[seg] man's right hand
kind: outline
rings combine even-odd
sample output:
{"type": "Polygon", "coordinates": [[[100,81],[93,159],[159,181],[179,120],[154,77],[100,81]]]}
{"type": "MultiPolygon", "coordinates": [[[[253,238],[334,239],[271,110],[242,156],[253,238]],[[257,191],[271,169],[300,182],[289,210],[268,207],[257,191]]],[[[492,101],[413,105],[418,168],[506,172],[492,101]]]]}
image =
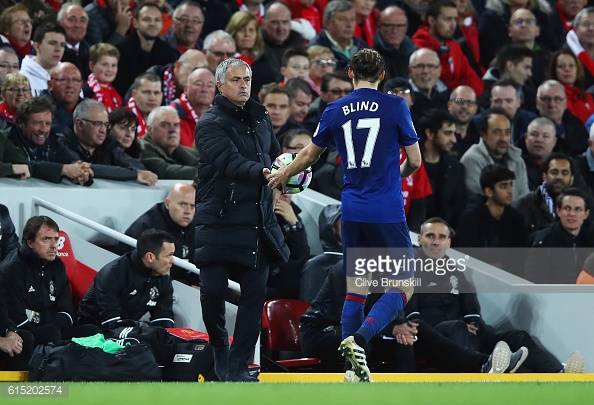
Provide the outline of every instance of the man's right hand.
{"type": "Polygon", "coordinates": [[[10,357],[14,357],[22,352],[22,338],[16,333],[12,331],[8,332],[6,337],[0,337],[0,351],[7,353],[10,357]]]}
{"type": "Polygon", "coordinates": [[[87,182],[89,178],[93,176],[93,173],[90,167],[90,163],[79,161],[75,163],[63,165],[61,174],[69,178],[73,183],[81,185],[87,182]]]}
{"type": "Polygon", "coordinates": [[[128,0],[118,0],[115,7],[116,7],[113,11],[117,26],[115,31],[121,36],[125,36],[129,31],[132,19],[132,15],[128,0]]]}
{"type": "Polygon", "coordinates": [[[151,186],[157,183],[158,177],[156,174],[150,171],[146,170],[137,170],[138,174],[137,177],[137,181],[143,184],[145,184],[151,186]]]}
{"type": "Polygon", "coordinates": [[[26,164],[12,164],[13,173],[18,176],[22,179],[29,178],[31,177],[29,166],[26,164]]]}

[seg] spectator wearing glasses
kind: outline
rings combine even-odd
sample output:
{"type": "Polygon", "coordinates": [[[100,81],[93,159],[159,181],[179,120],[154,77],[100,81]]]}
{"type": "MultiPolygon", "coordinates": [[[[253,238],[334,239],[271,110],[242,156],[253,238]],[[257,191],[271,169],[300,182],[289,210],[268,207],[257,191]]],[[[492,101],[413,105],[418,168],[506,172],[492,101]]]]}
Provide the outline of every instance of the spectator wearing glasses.
{"type": "Polygon", "coordinates": [[[116,140],[107,136],[110,126],[105,106],[97,100],[85,100],[78,105],[74,111],[74,132],[68,132],[65,137],[65,143],[68,148],[75,153],[82,162],[90,163],[94,178],[123,181],[132,180],[148,185],[154,185],[157,181],[157,175],[147,170],[141,163],[127,155],[119,146],[116,140]]]}
{"type": "Polygon", "coordinates": [[[22,62],[20,73],[27,77],[30,83],[32,94],[34,96],[40,95],[43,91],[48,89],[48,82],[50,79],[50,73],[60,62],[64,53],[65,45],[65,32],[62,27],[54,23],[44,23],[35,30],[34,39],[34,47],[36,52],[36,56],[27,55],[22,62]]]}
{"type": "Polygon", "coordinates": [[[231,16],[225,31],[232,35],[236,45],[238,55],[236,57],[246,62],[252,69],[252,94],[257,95],[264,84],[269,83],[278,77],[279,72],[275,71],[271,65],[269,59],[264,50],[265,48],[263,37],[261,31],[258,26],[258,20],[250,11],[238,11],[231,16]]]}
{"type": "Polygon", "coordinates": [[[28,79],[17,72],[6,75],[1,88],[2,101],[0,104],[0,130],[9,130],[14,123],[16,118],[16,113],[19,106],[27,99],[31,98],[31,92],[28,79]]]}
{"type": "Polygon", "coordinates": [[[49,97],[54,104],[56,109],[52,122],[52,130],[58,133],[63,133],[72,130],[73,111],[78,104],[83,100],[80,96],[83,83],[80,72],[76,66],[68,62],[61,62],[53,71],[49,83],[49,89],[41,94],[49,97]]]}
{"type": "Polygon", "coordinates": [[[309,62],[309,75],[307,81],[314,93],[314,98],[317,98],[321,92],[322,77],[327,73],[331,73],[335,71],[336,67],[336,62],[333,54],[330,48],[318,45],[308,46],[307,50],[309,62]]]}
{"type": "Polygon", "coordinates": [[[208,68],[214,73],[218,65],[223,61],[227,59],[234,58],[236,54],[236,45],[233,36],[227,32],[222,30],[218,30],[207,35],[204,41],[204,46],[202,51],[205,53],[208,64],[208,68]]]}
{"type": "Polygon", "coordinates": [[[177,58],[177,54],[166,42],[158,37],[162,27],[162,19],[161,10],[155,4],[149,3],[145,3],[135,10],[135,16],[133,20],[134,31],[125,37],[124,40],[117,44],[117,47],[120,52],[120,57],[118,67],[118,74],[114,80],[113,85],[120,95],[125,94],[130,86],[138,75],[146,71],[152,66],[157,65],[166,65],[174,62],[177,58]]]}
{"type": "Polygon", "coordinates": [[[200,5],[192,0],[186,0],[176,7],[173,13],[173,24],[162,38],[169,46],[178,52],[178,56],[191,49],[201,50],[204,42],[200,37],[204,24],[204,16],[200,5]]]}
{"type": "MultiPolygon", "coordinates": [[[[350,94],[353,90],[353,84],[347,74],[341,71],[336,71],[336,72],[325,74],[322,80],[320,97],[310,104],[309,111],[305,119],[303,126],[311,132],[313,133],[317,127],[321,116],[328,104],[337,100],[346,95],[350,94]]],[[[324,162],[321,158],[319,162],[324,162]]]]}
{"type": "Polygon", "coordinates": [[[558,150],[573,156],[577,156],[585,151],[588,146],[588,134],[581,120],[571,113],[567,108],[567,100],[564,85],[555,80],[546,80],[537,89],[536,105],[539,112],[540,116],[548,118],[554,122],[558,150]]]}
{"type": "Polygon", "coordinates": [[[438,56],[435,51],[426,48],[422,48],[413,52],[409,60],[409,81],[412,87],[414,104],[411,110],[412,117],[415,122],[429,109],[433,108],[446,109],[449,97],[449,93],[447,87],[443,81],[439,78],[442,70],[438,56]]]}
{"type": "MultiPolygon", "coordinates": [[[[7,45],[0,44],[0,84],[1,86],[7,74],[14,72],[18,73],[19,69],[19,60],[17,55],[13,48],[7,45]]],[[[0,101],[2,96],[0,94],[0,101]]]]}
{"type": "Polygon", "coordinates": [[[457,141],[452,150],[451,154],[459,160],[466,151],[472,145],[478,143],[480,138],[477,126],[473,119],[478,109],[477,98],[475,92],[468,86],[463,85],[457,87],[451,94],[447,106],[447,110],[454,118],[456,126],[455,134],[457,141]]]}
{"type": "Polygon", "coordinates": [[[180,119],[176,110],[172,107],[168,106],[166,107],[158,107],[150,113],[147,122],[147,136],[141,139],[141,143],[143,147],[142,162],[147,168],[155,173],[162,179],[176,179],[193,180],[196,175],[199,161],[198,150],[180,145],[180,119]]]}
{"type": "Polygon", "coordinates": [[[402,77],[395,77],[388,80],[384,83],[383,90],[384,93],[396,96],[402,97],[406,102],[410,110],[414,103],[412,97],[412,87],[409,81],[402,77]]]}
{"type": "Polygon", "coordinates": [[[16,52],[20,61],[27,55],[34,55],[35,53],[31,39],[33,32],[33,21],[28,13],[28,9],[22,2],[5,9],[0,16],[0,42],[10,45],[16,52]]]}
{"type": "Polygon", "coordinates": [[[80,71],[85,81],[91,72],[89,66],[89,59],[90,45],[84,39],[86,35],[89,19],[87,13],[81,6],[70,3],[66,3],[62,7],[58,14],[57,22],[64,28],[65,32],[66,46],[62,60],[64,62],[69,62],[74,64],[80,71]]]}
{"type": "Polygon", "coordinates": [[[377,50],[385,61],[387,78],[396,77],[401,77],[408,78],[408,62],[412,53],[418,48],[406,34],[408,23],[407,17],[403,10],[396,6],[388,6],[380,13],[378,27],[373,39],[373,48],[377,50]]]}

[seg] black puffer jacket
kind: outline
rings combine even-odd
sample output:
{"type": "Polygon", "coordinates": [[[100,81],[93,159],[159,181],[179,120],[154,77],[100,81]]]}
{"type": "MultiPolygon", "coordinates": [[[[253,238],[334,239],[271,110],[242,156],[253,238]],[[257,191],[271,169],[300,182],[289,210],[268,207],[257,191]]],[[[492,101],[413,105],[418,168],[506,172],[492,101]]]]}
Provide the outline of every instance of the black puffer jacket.
{"type": "Polygon", "coordinates": [[[225,263],[256,267],[259,251],[263,249],[270,253],[268,258],[270,262],[289,259],[289,251],[273,210],[272,193],[263,174],[263,169],[270,167],[272,162],[280,153],[280,147],[273,132],[271,120],[265,108],[251,98],[243,108],[237,107],[222,95],[216,95],[213,107],[202,115],[196,126],[196,146],[201,155],[198,170],[199,180],[196,191],[195,238],[196,248],[194,262],[197,266],[212,263],[225,263]]]}
{"type": "Polygon", "coordinates": [[[0,204],[0,262],[13,250],[19,247],[19,241],[14,225],[10,216],[8,208],[4,205],[0,204]]]}

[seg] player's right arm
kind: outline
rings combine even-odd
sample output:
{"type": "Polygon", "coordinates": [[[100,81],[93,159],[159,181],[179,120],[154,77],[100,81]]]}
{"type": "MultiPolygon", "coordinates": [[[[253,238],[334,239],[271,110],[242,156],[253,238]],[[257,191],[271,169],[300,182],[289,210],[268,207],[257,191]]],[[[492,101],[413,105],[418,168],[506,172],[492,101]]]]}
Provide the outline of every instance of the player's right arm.
{"type": "Polygon", "coordinates": [[[281,186],[284,192],[285,190],[285,186],[290,178],[311,166],[318,161],[320,157],[326,148],[315,145],[312,141],[304,149],[300,151],[290,165],[283,167],[274,173],[267,175],[268,186],[274,189],[281,186]]]}
{"type": "Polygon", "coordinates": [[[404,162],[400,165],[401,178],[405,178],[413,174],[416,170],[420,168],[421,164],[421,154],[418,142],[413,143],[415,144],[409,145],[404,147],[407,157],[404,162]]]}

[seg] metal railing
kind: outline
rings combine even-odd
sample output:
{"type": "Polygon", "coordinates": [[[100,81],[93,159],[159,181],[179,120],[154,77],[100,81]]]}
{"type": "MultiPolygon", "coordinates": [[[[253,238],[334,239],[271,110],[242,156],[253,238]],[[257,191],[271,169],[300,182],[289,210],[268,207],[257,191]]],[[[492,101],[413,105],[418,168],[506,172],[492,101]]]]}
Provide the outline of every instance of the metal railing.
{"type": "MultiPolygon", "coordinates": [[[[133,247],[136,247],[136,239],[135,239],[117,231],[60,207],[37,197],[33,197],[32,202],[32,216],[39,215],[39,207],[42,207],[48,210],[56,213],[64,217],[87,227],[109,237],[133,247]]],[[[179,267],[185,270],[190,271],[199,275],[200,271],[195,265],[187,261],[177,257],[174,257],[174,264],[179,267]]],[[[228,287],[234,291],[240,292],[240,285],[236,282],[228,279],[228,287]]]]}

